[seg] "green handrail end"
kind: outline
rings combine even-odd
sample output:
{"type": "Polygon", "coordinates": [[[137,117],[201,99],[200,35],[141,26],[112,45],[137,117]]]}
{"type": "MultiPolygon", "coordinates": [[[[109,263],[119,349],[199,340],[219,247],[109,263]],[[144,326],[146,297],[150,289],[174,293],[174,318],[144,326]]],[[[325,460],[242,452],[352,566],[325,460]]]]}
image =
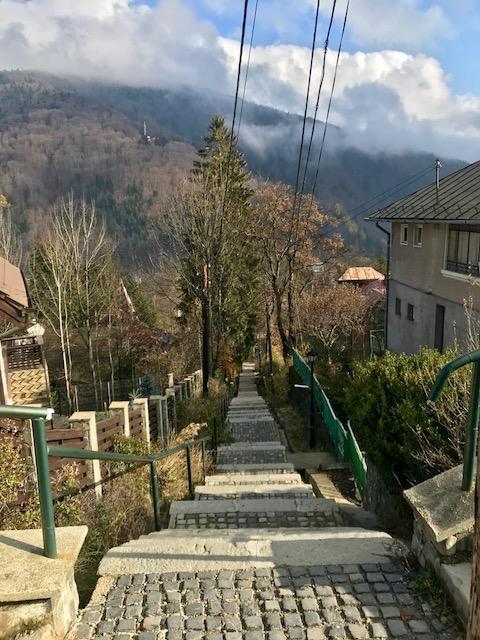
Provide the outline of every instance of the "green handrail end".
{"type": "Polygon", "coordinates": [[[445,365],[440,371],[428,396],[428,401],[435,402],[438,398],[449,376],[458,369],[466,365],[480,361],[480,349],[477,349],[456,358],[445,365]]]}
{"type": "Polygon", "coordinates": [[[54,413],[54,408],[36,407],[12,405],[0,405],[0,418],[7,418],[30,419],[42,418],[45,420],[52,420],[54,413]]]}

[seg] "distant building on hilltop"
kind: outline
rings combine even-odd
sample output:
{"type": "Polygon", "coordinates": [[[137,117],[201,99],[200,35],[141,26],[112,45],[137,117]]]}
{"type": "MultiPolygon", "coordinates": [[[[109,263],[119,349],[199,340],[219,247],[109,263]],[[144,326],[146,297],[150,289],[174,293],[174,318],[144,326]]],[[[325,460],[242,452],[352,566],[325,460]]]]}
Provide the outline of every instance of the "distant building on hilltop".
{"type": "Polygon", "coordinates": [[[143,133],[141,137],[141,141],[145,144],[159,144],[159,138],[156,136],[151,136],[148,134],[148,130],[146,121],[144,119],[143,126],[143,133]]]}
{"type": "Polygon", "coordinates": [[[462,346],[467,336],[467,321],[464,302],[471,299],[474,311],[480,312],[480,162],[476,162],[374,213],[369,219],[377,221],[383,220],[391,223],[387,311],[387,349],[396,352],[414,353],[426,346],[442,351],[457,342],[462,346]]]}

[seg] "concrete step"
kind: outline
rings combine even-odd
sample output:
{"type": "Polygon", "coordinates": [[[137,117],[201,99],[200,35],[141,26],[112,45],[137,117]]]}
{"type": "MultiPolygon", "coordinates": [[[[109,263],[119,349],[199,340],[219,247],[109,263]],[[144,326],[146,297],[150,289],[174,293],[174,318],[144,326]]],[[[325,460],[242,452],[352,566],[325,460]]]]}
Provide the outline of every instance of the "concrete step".
{"type": "Polygon", "coordinates": [[[390,561],[394,541],[387,533],[369,531],[359,528],[327,528],[319,530],[284,529],[268,530],[222,530],[216,531],[200,529],[193,531],[167,530],[149,535],[109,550],[101,562],[97,573],[102,576],[111,576],[189,571],[202,571],[228,569],[287,567],[311,567],[331,565],[375,564],[390,561]]]}
{"type": "Polygon", "coordinates": [[[205,486],[225,486],[246,485],[271,484],[303,484],[300,474],[296,473],[270,474],[260,474],[231,473],[229,474],[218,474],[205,477],[205,486]]]}
{"type": "Polygon", "coordinates": [[[195,490],[195,500],[202,500],[242,499],[289,498],[298,498],[315,497],[311,485],[303,484],[294,484],[290,485],[266,483],[264,484],[227,486],[197,486],[195,490]]]}
{"type": "Polygon", "coordinates": [[[244,464],[238,463],[234,463],[216,464],[216,470],[223,474],[228,473],[264,474],[267,473],[290,473],[294,472],[294,467],[292,463],[288,463],[248,463],[244,464]]]}
{"type": "Polygon", "coordinates": [[[313,498],[289,498],[234,499],[186,501],[173,502],[170,507],[170,515],[169,528],[195,529],[200,528],[212,529],[273,528],[293,527],[298,528],[315,528],[340,526],[344,524],[342,517],[335,502],[313,498]]]}

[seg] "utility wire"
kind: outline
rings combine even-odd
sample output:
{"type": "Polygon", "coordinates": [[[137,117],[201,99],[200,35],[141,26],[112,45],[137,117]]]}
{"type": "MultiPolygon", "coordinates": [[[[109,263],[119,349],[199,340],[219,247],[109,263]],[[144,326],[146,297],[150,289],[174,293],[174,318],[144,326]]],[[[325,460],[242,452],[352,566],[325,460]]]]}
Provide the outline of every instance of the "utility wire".
{"type": "Polygon", "coordinates": [[[380,202],[384,201],[397,192],[416,182],[427,175],[433,168],[429,167],[400,182],[389,189],[373,197],[361,204],[356,206],[351,212],[346,212],[339,224],[335,226],[335,231],[343,227],[350,222],[362,216],[373,212],[378,208],[380,208],[380,202]],[[379,199],[380,199],[378,203],[374,202],[379,199]]]}
{"type": "Polygon", "coordinates": [[[320,0],[317,0],[316,10],[313,34],[311,49],[310,61],[307,85],[305,104],[303,118],[301,138],[298,157],[296,176],[294,195],[294,199],[292,211],[295,212],[297,200],[297,194],[299,183],[301,164],[302,160],[305,131],[308,109],[309,97],[313,64],[315,49],[320,4],[320,0]]]}
{"type": "Polygon", "coordinates": [[[240,46],[239,59],[237,73],[236,88],[235,95],[229,146],[227,160],[226,174],[225,179],[225,187],[222,206],[222,213],[220,223],[220,238],[222,237],[223,231],[223,222],[228,191],[230,174],[230,168],[234,137],[235,125],[238,101],[242,63],[246,26],[248,11],[248,0],[244,0],[244,5],[240,46]]]}
{"type": "Polygon", "coordinates": [[[339,63],[343,42],[349,11],[350,0],[347,0],[347,2],[338,51],[336,61],[333,80],[324,127],[322,140],[318,158],[314,180],[311,193],[312,193],[312,197],[311,204],[313,204],[313,200],[315,196],[315,191],[318,179],[320,164],[322,159],[328,125],[328,122],[333,98],[337,75],[339,63]]]}
{"type": "Polygon", "coordinates": [[[245,73],[241,103],[237,132],[237,141],[239,137],[242,118],[245,99],[246,89],[249,71],[251,55],[252,45],[254,36],[256,21],[259,0],[256,0],[255,5],[250,38],[249,45],[247,61],[245,73]]]}
{"type": "Polygon", "coordinates": [[[337,0],[334,0],[333,3],[326,37],[324,46],[322,67],[314,112],[312,125],[303,175],[302,184],[300,192],[300,197],[303,196],[308,169],[308,165],[310,158],[315,130],[320,99],[325,76],[326,66],[326,60],[328,49],[330,36],[335,13],[336,5],[337,0]]]}

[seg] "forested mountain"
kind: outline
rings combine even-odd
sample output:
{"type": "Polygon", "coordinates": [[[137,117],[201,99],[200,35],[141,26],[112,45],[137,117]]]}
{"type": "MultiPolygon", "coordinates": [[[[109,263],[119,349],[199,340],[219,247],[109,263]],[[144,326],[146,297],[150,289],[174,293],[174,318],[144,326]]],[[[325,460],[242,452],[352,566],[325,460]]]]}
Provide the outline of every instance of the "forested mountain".
{"type": "MultiPolygon", "coordinates": [[[[201,95],[188,87],[175,90],[112,86],[75,79],[63,79],[32,72],[0,72],[0,189],[12,203],[19,229],[30,239],[41,226],[44,210],[69,190],[94,200],[105,217],[110,233],[117,239],[121,260],[127,264],[134,264],[138,255],[145,256],[147,219],[158,214],[159,204],[183,175],[188,174],[195,151],[214,114],[231,115],[232,98],[219,95],[201,95]],[[156,144],[145,144],[142,138],[144,120],[156,144]]],[[[432,172],[405,190],[416,189],[433,180],[435,156],[426,154],[382,155],[372,156],[344,146],[340,129],[329,128],[329,145],[321,166],[317,192],[321,203],[330,210],[337,209],[342,220],[348,219],[349,212],[366,200],[431,165],[432,172]]],[[[294,183],[301,121],[298,116],[261,106],[245,103],[239,145],[245,154],[250,170],[260,177],[294,183]]],[[[342,230],[356,246],[372,251],[379,247],[380,237],[372,224],[363,222],[363,214],[357,212],[354,224],[343,225],[342,230]]],[[[461,167],[465,163],[443,159],[444,174],[461,167]]],[[[398,190],[394,198],[404,194],[398,190]]]]}

